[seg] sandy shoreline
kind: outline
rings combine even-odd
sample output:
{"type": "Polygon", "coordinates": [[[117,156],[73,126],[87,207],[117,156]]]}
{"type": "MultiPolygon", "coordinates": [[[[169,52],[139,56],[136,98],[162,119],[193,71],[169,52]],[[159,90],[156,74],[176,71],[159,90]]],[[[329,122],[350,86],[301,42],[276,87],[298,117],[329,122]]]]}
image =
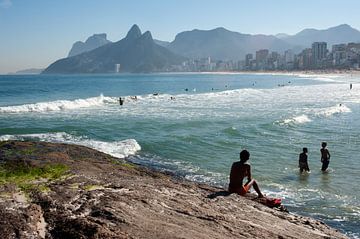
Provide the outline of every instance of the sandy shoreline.
{"type": "Polygon", "coordinates": [[[319,77],[317,76],[332,77],[336,78],[339,77],[356,77],[356,78],[360,77],[360,70],[321,70],[317,71],[240,71],[208,72],[187,72],[190,74],[204,74],[225,75],[241,75],[245,74],[252,75],[282,75],[289,76],[310,77],[319,77]]]}

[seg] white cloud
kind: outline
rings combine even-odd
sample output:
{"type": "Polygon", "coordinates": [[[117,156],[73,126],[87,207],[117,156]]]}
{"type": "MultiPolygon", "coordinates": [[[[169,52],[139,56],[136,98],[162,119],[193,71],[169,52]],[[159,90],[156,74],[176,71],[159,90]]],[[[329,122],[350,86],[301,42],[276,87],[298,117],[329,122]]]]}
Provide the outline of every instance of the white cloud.
{"type": "Polygon", "coordinates": [[[0,7],[5,8],[10,8],[8,7],[12,6],[12,0],[0,0],[0,7]]]}

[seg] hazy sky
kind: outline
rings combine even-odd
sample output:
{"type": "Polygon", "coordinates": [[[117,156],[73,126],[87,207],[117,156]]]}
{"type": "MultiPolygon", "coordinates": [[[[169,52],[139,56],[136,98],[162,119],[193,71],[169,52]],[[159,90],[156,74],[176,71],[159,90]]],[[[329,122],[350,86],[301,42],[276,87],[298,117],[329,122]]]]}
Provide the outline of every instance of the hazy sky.
{"type": "Polygon", "coordinates": [[[73,43],[78,40],[85,41],[87,37],[95,33],[107,33],[110,40],[117,41],[124,37],[129,29],[134,23],[138,24],[142,31],[150,30],[156,39],[172,41],[177,33],[185,30],[200,29],[211,29],[221,26],[233,31],[252,34],[259,33],[269,34],[284,33],[294,34],[305,28],[312,28],[323,29],[344,23],[349,24],[356,29],[360,29],[360,0],[265,0],[166,0],[0,0],[0,73],[6,73],[28,68],[44,68],[57,59],[66,57],[73,43]]]}

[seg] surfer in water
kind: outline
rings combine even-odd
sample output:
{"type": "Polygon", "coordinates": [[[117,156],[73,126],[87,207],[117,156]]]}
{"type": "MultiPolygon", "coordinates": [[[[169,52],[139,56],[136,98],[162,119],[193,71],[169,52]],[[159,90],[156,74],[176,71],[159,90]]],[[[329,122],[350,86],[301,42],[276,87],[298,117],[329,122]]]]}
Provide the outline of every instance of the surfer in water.
{"type": "Polygon", "coordinates": [[[229,189],[227,190],[231,193],[237,193],[243,196],[248,192],[252,186],[257,193],[259,198],[263,198],[264,197],[260,190],[256,181],[252,178],[251,173],[251,166],[246,162],[249,160],[250,154],[247,150],[244,150],[240,152],[240,161],[236,162],[233,163],[231,168],[230,177],[229,189]],[[247,177],[247,181],[243,186],[243,180],[246,176],[247,177]]]}
{"type": "Polygon", "coordinates": [[[323,172],[327,170],[330,160],[330,155],[329,150],[325,147],[327,147],[327,143],[326,142],[322,142],[322,148],[320,149],[321,155],[322,168],[321,169],[323,172]]]}
{"type": "Polygon", "coordinates": [[[308,154],[308,150],[305,146],[305,148],[303,148],[303,152],[301,154],[300,152],[299,159],[299,164],[300,172],[301,174],[304,170],[308,172],[310,171],[308,164],[308,159],[307,152],[308,154]]]}

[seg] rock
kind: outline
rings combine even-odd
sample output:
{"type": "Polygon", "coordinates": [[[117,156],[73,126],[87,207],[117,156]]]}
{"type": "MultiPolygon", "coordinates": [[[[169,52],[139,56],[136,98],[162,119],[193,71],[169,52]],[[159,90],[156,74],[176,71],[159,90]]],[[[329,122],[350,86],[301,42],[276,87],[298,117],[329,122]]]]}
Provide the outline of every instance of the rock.
{"type": "Polygon", "coordinates": [[[68,55],[68,57],[76,56],[77,55],[90,51],[107,44],[112,42],[108,40],[107,39],[107,35],[104,33],[100,33],[102,34],[95,34],[88,38],[85,42],[79,41],[75,42],[72,47],[68,55]]]}
{"type": "Polygon", "coordinates": [[[30,168],[62,164],[67,166],[67,171],[57,178],[37,179],[35,185],[19,188],[17,182],[6,182],[0,185],[0,232],[1,238],[165,238],[330,238],[347,238],[333,229],[311,218],[301,217],[269,208],[249,199],[232,194],[225,193],[222,189],[175,178],[169,175],[147,169],[82,146],[39,142],[27,142],[9,141],[0,143],[0,165],[9,165],[22,167],[26,165],[30,168]],[[16,193],[26,193],[27,200],[12,201],[10,196],[16,193]]]}

